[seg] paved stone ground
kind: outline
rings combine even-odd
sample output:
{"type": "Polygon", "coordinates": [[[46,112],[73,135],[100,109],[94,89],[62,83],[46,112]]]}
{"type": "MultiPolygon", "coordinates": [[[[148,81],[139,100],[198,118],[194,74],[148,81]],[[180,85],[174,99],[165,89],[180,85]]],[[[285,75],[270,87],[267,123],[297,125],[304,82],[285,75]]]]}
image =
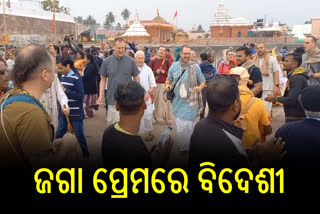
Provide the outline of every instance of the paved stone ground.
{"type": "MultiPolygon", "coordinates": [[[[99,167],[103,167],[102,163],[101,154],[101,143],[103,135],[105,128],[106,112],[102,105],[99,110],[95,112],[94,118],[86,119],[84,120],[85,134],[87,139],[88,147],[90,154],[89,162],[91,166],[99,168],[99,167]]],[[[182,154],[179,152],[178,145],[175,143],[174,142],[168,165],[172,165],[172,163],[179,163],[179,167],[181,164],[181,167],[186,166],[188,158],[188,154],[182,154]]],[[[272,113],[273,119],[272,123],[273,131],[272,137],[278,129],[284,124],[284,114],[282,105],[281,106],[273,107],[272,113]]],[[[167,126],[164,121],[159,120],[157,124],[154,125],[154,129],[153,134],[157,137],[151,142],[145,142],[145,144],[149,150],[154,144],[158,142],[157,138],[160,134],[167,126]]],[[[175,129],[176,131],[175,125],[173,125],[173,141],[175,142],[176,134],[175,129]]],[[[84,160],[83,162],[84,166],[89,163],[84,160]]],[[[175,124],[175,122],[172,123],[175,124]]]]}

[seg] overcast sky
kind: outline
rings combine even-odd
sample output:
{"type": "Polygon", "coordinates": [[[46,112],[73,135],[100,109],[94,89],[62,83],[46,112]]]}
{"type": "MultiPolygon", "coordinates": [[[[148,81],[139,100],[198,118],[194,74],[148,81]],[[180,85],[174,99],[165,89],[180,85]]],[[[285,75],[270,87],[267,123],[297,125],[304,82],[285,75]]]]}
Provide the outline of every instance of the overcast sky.
{"type": "MultiPolygon", "coordinates": [[[[153,19],[157,14],[157,8],[159,8],[160,15],[168,21],[174,24],[177,22],[172,19],[176,10],[178,11],[178,27],[187,30],[191,29],[195,25],[201,24],[205,30],[208,30],[218,6],[220,0],[133,0],[60,0],[60,4],[70,8],[71,15],[76,16],[81,16],[85,18],[89,15],[93,15],[99,24],[103,24],[106,14],[111,10],[116,17],[116,23],[120,22],[122,24],[126,23],[122,20],[121,11],[126,8],[132,13],[130,19],[133,19],[136,9],[141,19],[146,20],[153,19]]],[[[306,21],[314,17],[320,17],[320,5],[319,0],[244,0],[224,0],[225,6],[228,10],[231,17],[243,17],[252,23],[258,18],[263,18],[266,16],[268,22],[279,20],[282,23],[286,23],[290,26],[297,24],[302,24],[306,21]]]]}

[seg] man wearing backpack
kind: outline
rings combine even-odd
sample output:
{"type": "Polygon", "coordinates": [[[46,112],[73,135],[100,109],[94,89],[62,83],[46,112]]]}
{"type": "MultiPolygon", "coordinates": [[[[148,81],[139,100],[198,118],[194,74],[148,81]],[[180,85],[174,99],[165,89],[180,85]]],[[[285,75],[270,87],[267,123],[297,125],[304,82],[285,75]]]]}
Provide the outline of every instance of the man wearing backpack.
{"type": "Polygon", "coordinates": [[[73,150],[76,142],[62,140],[59,145],[53,142],[54,133],[50,115],[45,111],[43,106],[39,100],[41,96],[51,85],[55,78],[55,64],[54,59],[50,52],[44,46],[36,45],[30,45],[21,49],[17,55],[15,67],[12,73],[12,78],[14,82],[15,88],[7,92],[0,100],[0,168],[40,167],[47,167],[59,165],[60,163],[66,164],[65,159],[69,156],[68,152],[73,150]]]}
{"type": "Polygon", "coordinates": [[[242,140],[244,148],[250,150],[257,141],[261,142],[265,142],[265,137],[272,133],[271,118],[262,100],[255,98],[252,91],[247,87],[247,83],[249,79],[249,74],[244,67],[238,67],[231,69],[230,74],[231,77],[239,82],[239,88],[241,104],[241,111],[239,116],[234,122],[234,124],[245,131],[242,140]]]}
{"type": "Polygon", "coordinates": [[[296,55],[298,54],[290,53],[286,58],[283,64],[284,65],[284,69],[288,74],[288,80],[285,92],[283,97],[278,97],[271,94],[267,95],[265,99],[266,101],[275,103],[276,102],[281,102],[284,106],[285,118],[286,122],[290,122],[303,119],[306,117],[305,113],[300,104],[298,99],[303,89],[308,86],[308,81],[309,77],[308,77],[307,73],[303,67],[301,67],[302,59],[301,55],[296,55]]]}
{"type": "Polygon", "coordinates": [[[263,83],[262,75],[260,70],[254,63],[251,59],[251,50],[248,48],[243,46],[243,47],[238,48],[236,51],[237,62],[238,66],[242,66],[242,67],[246,68],[249,73],[250,76],[248,85],[247,85],[249,89],[253,92],[255,97],[260,98],[262,97],[262,93],[263,83]]]}
{"type": "Polygon", "coordinates": [[[165,47],[161,46],[160,46],[158,51],[158,55],[157,58],[151,60],[149,64],[149,66],[152,70],[154,74],[157,85],[157,88],[155,89],[154,96],[154,103],[155,107],[154,116],[155,122],[157,122],[157,119],[160,118],[164,119],[167,123],[168,125],[172,125],[172,107],[170,102],[165,102],[163,98],[163,94],[165,90],[165,82],[167,78],[168,74],[168,71],[171,65],[169,61],[165,56],[165,51],[166,51],[165,47]]]}

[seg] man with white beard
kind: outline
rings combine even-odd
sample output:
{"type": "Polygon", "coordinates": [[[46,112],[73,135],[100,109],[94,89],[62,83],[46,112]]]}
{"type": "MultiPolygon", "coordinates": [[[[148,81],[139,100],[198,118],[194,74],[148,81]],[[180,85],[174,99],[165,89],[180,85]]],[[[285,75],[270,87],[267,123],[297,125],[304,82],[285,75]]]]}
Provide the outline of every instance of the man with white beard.
{"type": "Polygon", "coordinates": [[[146,93],[145,99],[147,108],[146,108],[143,116],[141,120],[139,134],[143,134],[148,133],[147,137],[144,139],[147,141],[151,141],[155,138],[152,134],[153,126],[152,121],[154,108],[153,99],[153,93],[155,89],[157,86],[153,72],[150,67],[145,64],[145,55],[143,51],[137,51],[135,57],[136,62],[137,66],[140,71],[139,77],[140,79],[140,85],[145,89],[146,93]]]}

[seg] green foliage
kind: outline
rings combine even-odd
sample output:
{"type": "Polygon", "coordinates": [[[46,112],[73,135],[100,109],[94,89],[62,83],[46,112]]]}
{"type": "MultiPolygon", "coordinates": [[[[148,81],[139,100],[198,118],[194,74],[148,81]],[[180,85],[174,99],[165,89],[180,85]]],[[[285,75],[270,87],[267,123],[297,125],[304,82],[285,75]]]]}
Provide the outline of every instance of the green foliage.
{"type": "Polygon", "coordinates": [[[70,15],[70,13],[69,8],[62,6],[58,5],[60,4],[58,0],[46,0],[41,2],[42,8],[46,11],[54,12],[54,11],[58,13],[63,13],[69,15],[70,15]]]}

